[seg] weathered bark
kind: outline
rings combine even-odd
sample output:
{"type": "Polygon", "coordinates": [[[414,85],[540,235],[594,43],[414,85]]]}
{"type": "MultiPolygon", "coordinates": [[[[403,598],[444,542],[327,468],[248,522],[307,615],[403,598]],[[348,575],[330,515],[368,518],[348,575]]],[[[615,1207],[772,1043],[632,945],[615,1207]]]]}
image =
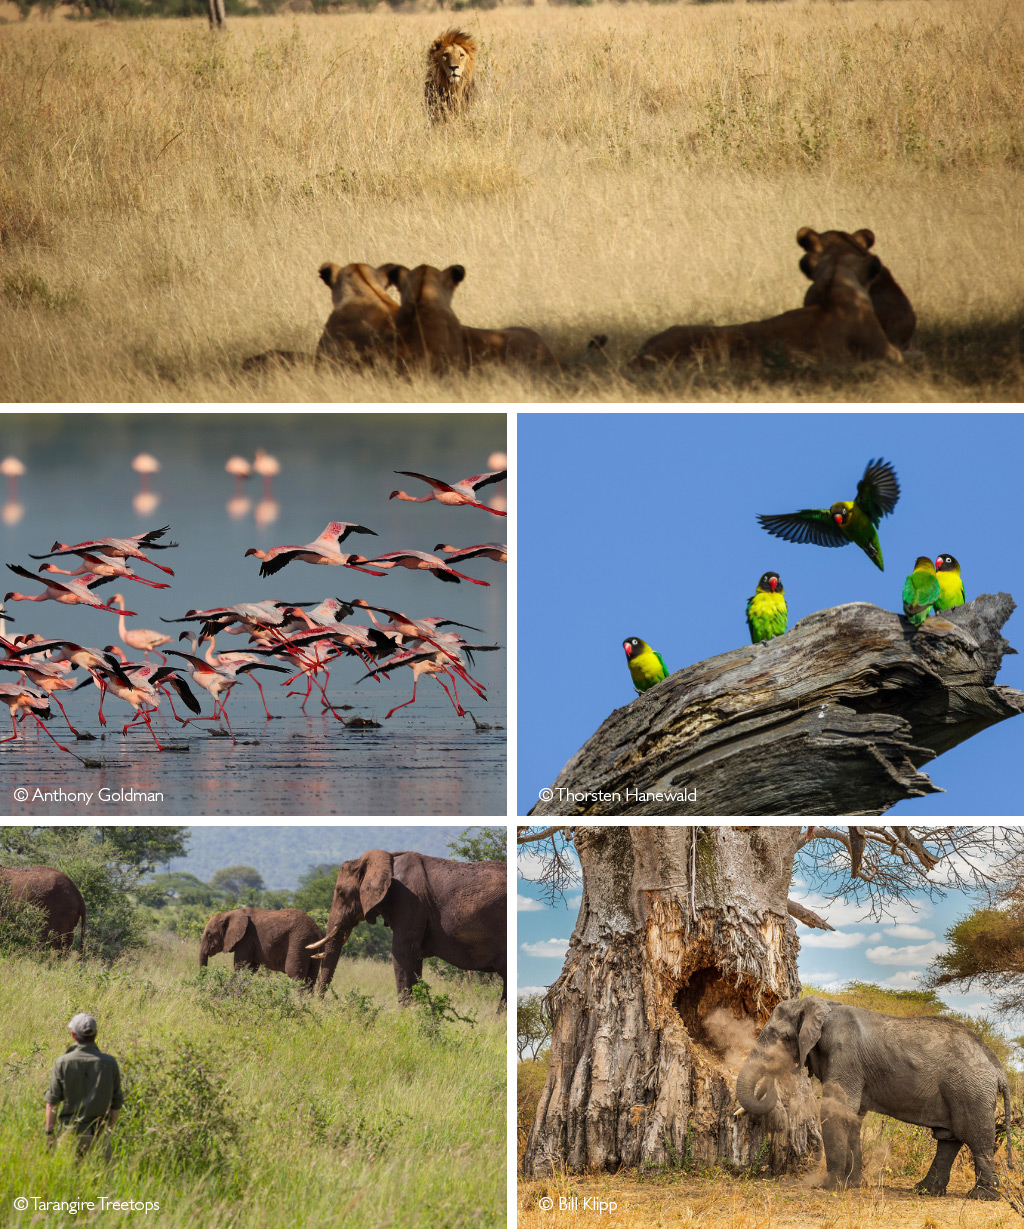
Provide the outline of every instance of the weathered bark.
{"type": "Polygon", "coordinates": [[[860,602],[809,615],[781,638],[731,651],[677,672],[612,715],[562,770],[547,799],[530,810],[536,816],[655,815],[879,815],[902,799],[940,791],[918,767],[992,724],[1024,711],[1024,693],[994,683],[1003,655],[1014,652],[999,631],[1016,606],[1009,594],[988,595],[925,621],[917,630],[897,614],[860,602]]]}
{"type": "Polygon", "coordinates": [[[686,1159],[746,1166],[757,1156],[775,1173],[794,1169],[818,1154],[821,1144],[815,1104],[804,1075],[786,1104],[767,1118],[737,1117],[733,1086],[739,1066],[777,1003],[798,994],[796,925],[787,917],[787,899],[794,857],[803,835],[800,828],[776,827],[742,831],[736,828],[576,827],[574,838],[583,873],[582,904],[561,975],[547,998],[553,1029],[548,1077],[523,1159],[527,1173],[539,1175],[564,1167],[576,1172],[686,1159]]]}

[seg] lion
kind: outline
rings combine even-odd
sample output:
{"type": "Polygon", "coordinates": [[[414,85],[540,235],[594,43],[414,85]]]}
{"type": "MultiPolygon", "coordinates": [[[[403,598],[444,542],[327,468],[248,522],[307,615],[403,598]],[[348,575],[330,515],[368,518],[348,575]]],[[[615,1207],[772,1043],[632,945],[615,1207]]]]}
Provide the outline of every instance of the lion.
{"type": "Polygon", "coordinates": [[[828,251],[814,231],[802,227],[798,240],[816,258],[814,281],[808,294],[811,304],[762,321],[726,326],[675,326],[647,340],[631,366],[642,367],[705,355],[721,361],[779,357],[790,359],[806,357],[833,362],[870,359],[902,363],[902,353],[888,341],[875,313],[867,290],[881,271],[881,262],[861,246],[830,245],[828,251]]]}
{"type": "Polygon", "coordinates": [[[397,286],[402,300],[395,318],[398,342],[397,351],[399,361],[410,367],[425,365],[436,374],[454,366],[464,371],[470,363],[466,331],[450,306],[454,292],[465,276],[465,268],[458,264],[442,270],[423,264],[410,271],[404,266],[392,264],[382,267],[389,285],[397,286]]]}
{"type": "Polygon", "coordinates": [[[316,363],[331,362],[351,362],[371,364],[379,360],[395,361],[397,336],[396,321],[400,306],[388,294],[387,266],[378,269],[363,263],[351,263],[343,267],[333,263],[325,263],[319,270],[319,276],[331,290],[333,309],[327,320],[316,351],[316,363]]]}
{"type": "Polygon", "coordinates": [[[427,73],[425,85],[425,101],[430,120],[436,123],[465,112],[470,102],[474,88],[474,73],[477,44],[471,35],[452,27],[439,36],[430,46],[427,56],[427,73]]]}
{"type": "MultiPolygon", "coordinates": [[[[889,341],[902,350],[906,350],[916,327],[916,316],[908,298],[885,266],[881,265],[881,270],[868,289],[875,313],[889,341]]],[[[834,230],[817,233],[804,226],[797,234],[797,243],[807,251],[798,264],[801,270],[813,283],[818,264],[824,255],[839,249],[866,251],[873,247],[876,235],[866,227],[852,234],[834,230]],[[816,242],[809,239],[816,234],[816,242]]],[[[807,290],[804,302],[806,307],[814,304],[814,286],[807,290]]]]}
{"type": "Polygon", "coordinates": [[[512,326],[498,330],[468,327],[465,330],[469,356],[471,364],[491,362],[537,366],[559,367],[558,360],[542,337],[534,330],[521,326],[512,326]]]}

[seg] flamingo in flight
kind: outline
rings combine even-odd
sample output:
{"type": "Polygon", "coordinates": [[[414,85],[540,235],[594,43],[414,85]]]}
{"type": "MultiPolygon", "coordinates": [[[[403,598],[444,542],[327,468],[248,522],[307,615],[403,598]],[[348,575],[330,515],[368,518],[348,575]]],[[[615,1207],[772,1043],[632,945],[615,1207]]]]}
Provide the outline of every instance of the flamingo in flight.
{"type": "Polygon", "coordinates": [[[123,578],[152,587],[161,589],[170,587],[168,583],[152,581],[142,577],[126,564],[88,552],[80,552],[80,557],[83,561],[82,566],[73,571],[64,570],[51,563],[41,565],[38,571],[42,573],[53,573],[68,576],[80,576],[90,574],[110,578],[123,578]]]}
{"type": "Polygon", "coordinates": [[[121,640],[130,647],[144,652],[144,659],[148,662],[148,652],[153,651],[158,654],[166,665],[167,658],[160,650],[160,646],[172,641],[172,637],[154,630],[138,628],[127,629],[125,622],[126,615],[135,615],[135,612],[124,610],[124,599],[122,594],[116,594],[111,598],[112,603],[120,603],[121,611],[119,622],[119,635],[121,640]]]}
{"type": "Polygon", "coordinates": [[[444,544],[438,544],[434,546],[434,551],[444,551],[448,556],[446,562],[449,566],[453,563],[465,561],[474,558],[487,558],[500,562],[507,562],[507,548],[506,544],[490,543],[485,543],[468,547],[460,548],[444,544]]]}
{"type": "Polygon", "coordinates": [[[304,546],[290,545],[274,547],[265,552],[253,547],[246,551],[246,557],[253,555],[262,560],[260,571],[261,578],[272,575],[294,560],[320,565],[339,565],[380,577],[384,573],[357,566],[366,561],[362,556],[354,554],[344,555],[338,548],[351,533],[365,533],[377,536],[374,531],[363,526],[344,522],[330,522],[317,538],[304,546]]]}
{"type": "Polygon", "coordinates": [[[474,584],[487,586],[490,582],[475,579],[451,568],[446,561],[434,555],[414,550],[393,551],[365,561],[388,569],[399,565],[412,570],[423,570],[428,571],[440,580],[451,583],[458,583],[462,580],[467,580],[474,584]]]}
{"type": "Polygon", "coordinates": [[[496,515],[507,516],[506,511],[494,509],[478,501],[475,497],[475,493],[484,486],[502,481],[507,477],[507,468],[469,477],[453,484],[448,484],[438,479],[425,475],[408,471],[393,471],[401,475],[413,477],[428,483],[432,489],[431,493],[424,496],[417,497],[400,490],[392,491],[388,499],[397,499],[413,502],[427,502],[433,500],[449,506],[467,505],[477,507],[496,515]]]}
{"type": "Polygon", "coordinates": [[[186,632],[178,639],[187,638],[192,642],[193,654],[185,653],[179,650],[168,650],[168,655],[179,656],[187,662],[193,682],[210,693],[214,701],[213,716],[204,718],[197,715],[188,719],[182,724],[187,724],[192,721],[216,721],[222,715],[234,742],[234,735],[226,711],[226,698],[231,689],[241,681],[235,673],[214,666],[195,655],[198,648],[198,640],[186,632]]]}
{"type": "Polygon", "coordinates": [[[122,559],[134,558],[142,560],[170,575],[174,574],[172,569],[156,563],[144,554],[143,550],[166,549],[175,548],[179,544],[173,542],[163,543],[156,541],[168,531],[169,525],[162,528],[122,539],[106,538],[72,545],[55,542],[49,553],[44,555],[29,555],[35,559],[46,559],[57,555],[80,554],[84,552],[102,555],[109,558],[122,559]]]}
{"type": "Polygon", "coordinates": [[[99,721],[103,725],[107,724],[103,712],[103,702],[107,688],[102,672],[108,669],[105,651],[87,647],[65,640],[47,640],[43,639],[14,649],[8,655],[13,659],[30,654],[38,654],[49,653],[51,663],[68,662],[89,672],[100,691],[99,721]]]}
{"type": "MultiPolygon", "coordinates": [[[[38,601],[53,600],[63,604],[81,604],[112,613],[119,613],[116,608],[103,603],[90,591],[95,587],[109,582],[110,578],[88,574],[65,582],[49,580],[45,582],[45,589],[42,594],[26,595],[13,591],[6,594],[3,600],[38,601]]],[[[16,574],[32,580],[39,580],[37,576],[18,565],[7,564],[7,567],[16,574]]],[[[136,612],[126,611],[125,614],[134,615],[136,612]]]]}
{"type": "Polygon", "coordinates": [[[465,712],[458,697],[453,669],[466,681],[481,698],[485,698],[483,688],[467,674],[457,651],[453,659],[452,651],[459,647],[471,657],[471,652],[496,650],[500,646],[469,646],[457,636],[451,635],[445,638],[449,643],[447,647],[433,648],[400,653],[383,663],[377,664],[357,681],[387,673],[402,666],[411,666],[414,679],[413,694],[409,701],[395,707],[386,714],[385,721],[396,711],[415,702],[418,679],[423,674],[433,677],[444,689],[459,716],[464,716],[465,712]],[[440,676],[447,675],[452,685],[454,697],[440,676]]]}
{"type": "MultiPolygon", "coordinates": [[[[135,715],[122,729],[122,736],[142,717],[159,751],[164,750],[152,728],[149,712],[157,710],[161,696],[159,686],[168,685],[178,692],[181,699],[192,712],[198,714],[201,710],[199,702],[173,666],[158,666],[150,662],[124,666],[112,652],[104,654],[105,662],[104,674],[107,688],[135,709],[135,715]]],[[[98,686],[100,681],[94,677],[98,686]]]]}
{"type": "Polygon", "coordinates": [[[75,690],[76,684],[66,676],[71,665],[42,662],[33,662],[0,658],[0,669],[21,672],[29,682],[40,689],[58,704],[71,733],[77,735],[77,731],[72,725],[63,706],[55,693],[59,690],[75,690]]]}
{"type": "Polygon", "coordinates": [[[259,690],[267,718],[274,719],[269,712],[261,684],[253,672],[259,668],[287,674],[291,672],[287,668],[266,662],[256,655],[242,651],[228,651],[217,654],[215,650],[215,635],[201,638],[208,641],[205,658],[214,668],[235,675],[250,673],[259,690]]]}
{"type": "Polygon", "coordinates": [[[13,734],[0,739],[0,743],[11,741],[18,739],[17,714],[30,715],[58,748],[69,754],[74,754],[57,741],[40,719],[49,720],[51,714],[48,697],[39,694],[28,684],[23,681],[0,682],[0,702],[8,705],[12,720],[13,734]]]}

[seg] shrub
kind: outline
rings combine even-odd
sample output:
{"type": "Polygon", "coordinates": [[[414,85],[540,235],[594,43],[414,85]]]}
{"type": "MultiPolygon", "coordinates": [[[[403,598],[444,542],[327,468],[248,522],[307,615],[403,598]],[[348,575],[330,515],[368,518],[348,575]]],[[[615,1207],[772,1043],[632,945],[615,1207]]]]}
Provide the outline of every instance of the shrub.
{"type": "Polygon", "coordinates": [[[429,984],[421,979],[413,985],[411,991],[412,1002],[417,1012],[418,1021],[422,1032],[433,1039],[440,1039],[444,1034],[444,1025],[451,1023],[461,1022],[473,1027],[476,1023],[476,1016],[461,1016],[452,1005],[449,994],[431,995],[429,984]]]}
{"type": "Polygon", "coordinates": [[[46,926],[46,913],[41,907],[15,896],[10,883],[0,877],[0,954],[9,955],[18,952],[42,950],[42,935],[46,926]]]}
{"type": "Polygon", "coordinates": [[[254,972],[208,967],[183,980],[182,985],[197,991],[196,999],[200,1007],[222,1018],[242,1021],[248,1024],[264,1023],[268,1021],[310,1016],[309,995],[293,980],[282,974],[263,969],[254,972]]]}

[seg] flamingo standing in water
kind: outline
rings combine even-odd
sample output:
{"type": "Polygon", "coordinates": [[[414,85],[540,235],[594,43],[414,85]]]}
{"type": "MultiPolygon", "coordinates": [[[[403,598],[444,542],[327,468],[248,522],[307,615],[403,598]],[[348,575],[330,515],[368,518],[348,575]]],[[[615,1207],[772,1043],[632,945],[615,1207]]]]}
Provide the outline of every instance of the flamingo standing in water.
{"type": "Polygon", "coordinates": [[[246,557],[253,555],[262,560],[259,576],[265,577],[276,573],[293,560],[320,565],[339,565],[380,577],[383,573],[356,566],[366,561],[361,555],[340,553],[339,547],[351,533],[363,533],[377,536],[374,531],[363,526],[344,522],[330,522],[317,538],[304,546],[290,545],[274,547],[265,552],[253,547],[246,551],[246,557]]]}
{"type": "Polygon", "coordinates": [[[448,484],[436,478],[409,471],[393,471],[399,474],[416,478],[428,483],[432,489],[430,494],[418,497],[410,495],[400,490],[392,491],[388,499],[397,499],[413,502],[426,502],[434,500],[449,506],[469,505],[486,510],[496,515],[507,516],[506,511],[494,509],[478,501],[475,497],[475,492],[485,486],[502,481],[507,477],[507,468],[469,477],[453,484],[448,484]]]}
{"type": "Polygon", "coordinates": [[[474,579],[449,567],[447,562],[436,556],[423,552],[411,550],[391,552],[366,560],[381,567],[388,568],[399,566],[414,570],[428,570],[440,580],[451,583],[459,583],[463,579],[479,585],[488,586],[489,582],[474,579]]]}
{"type": "Polygon", "coordinates": [[[115,603],[120,603],[121,613],[119,620],[119,635],[122,642],[135,649],[143,651],[145,660],[148,661],[148,651],[155,651],[166,665],[167,658],[160,650],[160,646],[172,641],[172,637],[153,630],[137,628],[127,629],[124,616],[136,613],[124,610],[124,597],[120,594],[115,594],[111,600],[115,603]]]}
{"type": "MultiPolygon", "coordinates": [[[[53,600],[63,604],[81,604],[112,613],[119,613],[117,609],[101,602],[90,590],[108,581],[111,578],[88,574],[62,582],[54,580],[46,581],[44,593],[35,595],[26,595],[13,591],[6,594],[3,600],[38,601],[53,600]]],[[[32,580],[39,580],[37,576],[18,565],[7,564],[7,567],[16,574],[32,580]]],[[[137,612],[124,612],[133,615],[137,612]]]]}

